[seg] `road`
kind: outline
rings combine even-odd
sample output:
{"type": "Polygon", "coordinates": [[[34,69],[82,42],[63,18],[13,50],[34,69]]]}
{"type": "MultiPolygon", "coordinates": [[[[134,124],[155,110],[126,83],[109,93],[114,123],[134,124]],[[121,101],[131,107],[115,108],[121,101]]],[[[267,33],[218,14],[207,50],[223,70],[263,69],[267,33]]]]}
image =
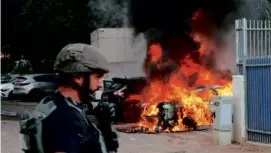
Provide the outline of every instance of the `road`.
{"type": "Polygon", "coordinates": [[[19,114],[21,114],[26,111],[30,111],[34,109],[37,103],[31,102],[25,102],[9,101],[1,101],[1,110],[7,111],[10,112],[15,112],[19,114]]]}
{"type": "MultiPolygon", "coordinates": [[[[195,132],[177,133],[149,134],[143,134],[135,133],[131,134],[123,133],[118,133],[119,137],[120,146],[119,153],[271,153],[271,147],[258,146],[250,144],[241,145],[235,144],[224,146],[215,146],[212,141],[212,131],[193,131],[195,132]]],[[[20,148],[20,142],[18,128],[18,121],[14,120],[1,120],[1,134],[2,138],[1,145],[1,151],[4,153],[21,153],[20,148]]],[[[24,103],[23,105],[21,104],[14,105],[8,104],[2,104],[2,110],[11,111],[23,112],[25,110],[30,110],[34,108],[33,103],[24,103]]]]}

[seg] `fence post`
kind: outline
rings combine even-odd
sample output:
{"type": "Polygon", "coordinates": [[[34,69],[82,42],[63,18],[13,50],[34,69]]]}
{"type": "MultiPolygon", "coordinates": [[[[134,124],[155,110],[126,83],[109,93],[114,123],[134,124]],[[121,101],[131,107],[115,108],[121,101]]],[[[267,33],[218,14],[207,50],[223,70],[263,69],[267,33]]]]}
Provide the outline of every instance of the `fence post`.
{"type": "Polygon", "coordinates": [[[235,48],[236,60],[236,64],[239,64],[239,20],[235,20],[235,48]]]}
{"type": "Polygon", "coordinates": [[[245,93],[244,91],[245,105],[245,128],[247,131],[248,127],[248,110],[247,106],[248,108],[247,99],[247,73],[246,69],[247,61],[247,21],[244,17],[242,20],[242,21],[243,43],[243,57],[242,62],[244,81],[245,93]]]}

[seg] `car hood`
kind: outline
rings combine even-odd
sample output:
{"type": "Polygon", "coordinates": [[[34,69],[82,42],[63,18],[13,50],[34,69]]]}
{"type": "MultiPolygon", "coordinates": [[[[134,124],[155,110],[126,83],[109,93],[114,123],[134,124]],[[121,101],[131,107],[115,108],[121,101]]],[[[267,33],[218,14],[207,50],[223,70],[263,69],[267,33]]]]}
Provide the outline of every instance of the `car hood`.
{"type": "Polygon", "coordinates": [[[4,83],[6,84],[1,84],[0,87],[0,89],[7,88],[13,88],[15,86],[11,83],[4,83]]]}

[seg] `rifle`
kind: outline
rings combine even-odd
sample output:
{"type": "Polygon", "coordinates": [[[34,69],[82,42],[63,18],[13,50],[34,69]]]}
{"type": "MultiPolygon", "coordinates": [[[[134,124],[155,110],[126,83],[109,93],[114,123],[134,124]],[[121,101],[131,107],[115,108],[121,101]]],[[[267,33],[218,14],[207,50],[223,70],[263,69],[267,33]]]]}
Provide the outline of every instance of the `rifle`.
{"type": "Polygon", "coordinates": [[[91,121],[96,125],[101,132],[103,136],[105,143],[108,152],[117,152],[117,150],[119,146],[116,133],[112,128],[112,122],[113,120],[110,113],[110,103],[106,101],[102,100],[96,100],[95,98],[95,100],[87,105],[85,110],[86,114],[91,121]],[[98,105],[97,103],[98,101],[98,105]],[[96,108],[95,106],[96,104],[96,108]]]}

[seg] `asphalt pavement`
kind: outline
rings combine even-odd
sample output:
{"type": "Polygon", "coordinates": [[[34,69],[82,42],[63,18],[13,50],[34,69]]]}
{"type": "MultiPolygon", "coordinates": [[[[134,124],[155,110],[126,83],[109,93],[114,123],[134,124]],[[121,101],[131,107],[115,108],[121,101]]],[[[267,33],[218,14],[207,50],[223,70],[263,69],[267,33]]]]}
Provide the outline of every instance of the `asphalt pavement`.
{"type": "Polygon", "coordinates": [[[34,109],[37,104],[37,102],[30,102],[14,101],[1,101],[1,110],[6,112],[15,113],[19,115],[25,112],[26,111],[30,111],[34,109]]]}
{"type": "MultiPolygon", "coordinates": [[[[119,153],[271,153],[271,147],[268,147],[260,145],[245,144],[243,145],[234,144],[223,146],[215,146],[212,140],[212,130],[208,131],[198,131],[178,133],[147,134],[133,133],[131,134],[118,132],[120,146],[119,153]]],[[[1,153],[21,153],[20,148],[19,126],[18,121],[2,117],[1,124],[1,153]]],[[[2,104],[1,110],[10,111],[14,111],[20,114],[26,110],[31,110],[35,107],[36,103],[19,102],[15,103],[11,103],[1,102],[2,104]]]]}

